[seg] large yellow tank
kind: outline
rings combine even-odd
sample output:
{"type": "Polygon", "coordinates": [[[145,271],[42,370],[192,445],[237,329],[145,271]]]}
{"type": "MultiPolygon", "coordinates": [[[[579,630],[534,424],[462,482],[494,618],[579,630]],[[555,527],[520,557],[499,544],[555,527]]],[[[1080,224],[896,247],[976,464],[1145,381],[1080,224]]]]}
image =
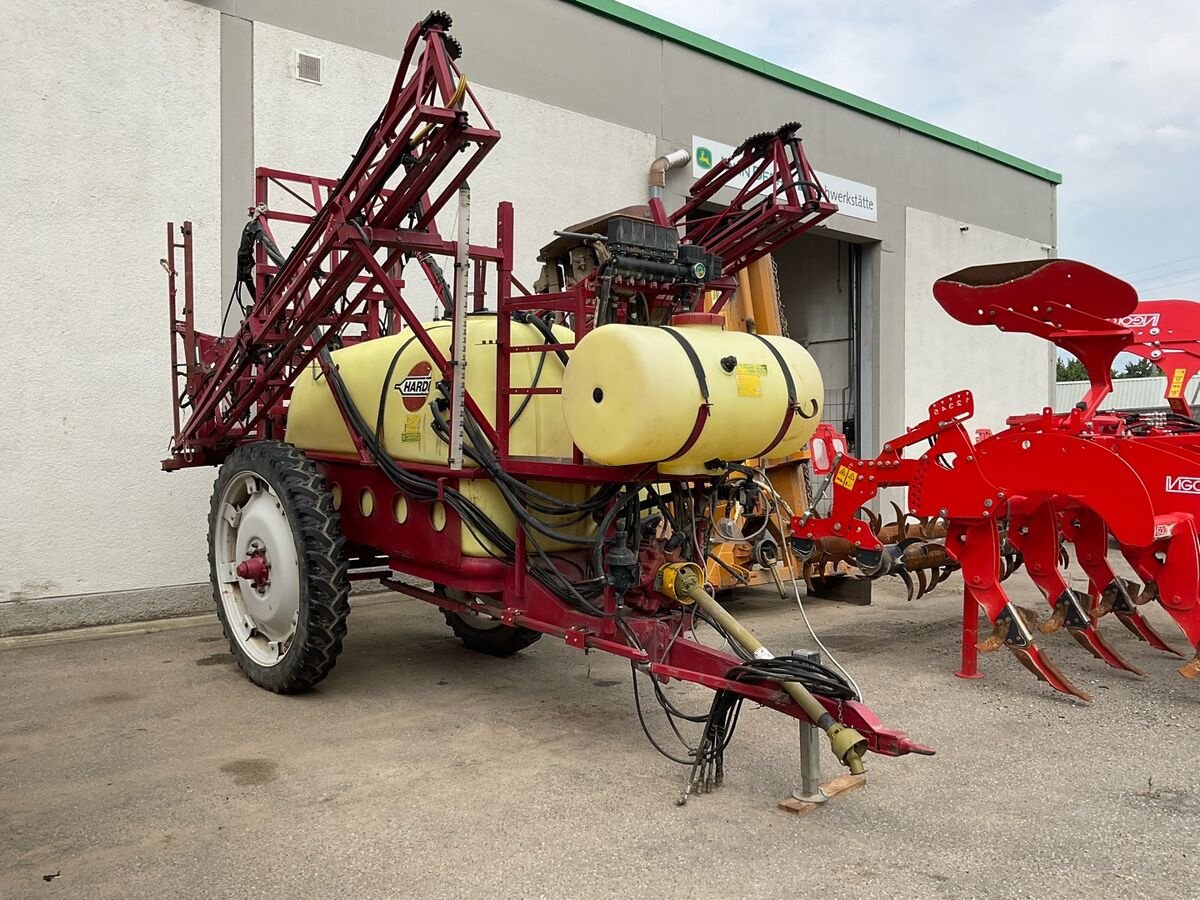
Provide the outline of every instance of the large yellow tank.
{"type": "Polygon", "coordinates": [[[563,412],[570,435],[588,458],[603,465],[628,465],[658,462],[659,471],[669,474],[703,474],[706,462],[716,459],[741,460],[766,454],[779,458],[804,447],[820,420],[824,385],[814,360],[802,346],[786,338],[724,331],[719,317],[710,317],[706,323],[664,328],[615,324],[602,326],[586,335],[572,353],[563,381],[563,412]],[[699,437],[685,450],[707,388],[709,413],[699,437]],[[793,385],[798,409],[782,439],[771,446],[787,420],[789,405],[788,374],[793,385]]]}
{"type": "MultiPolygon", "coordinates": [[[[437,374],[428,355],[409,330],[396,335],[359,343],[334,352],[332,357],[359,411],[373,429],[376,424],[382,397],[386,398],[381,443],[390,456],[401,461],[446,464],[448,445],[432,432],[429,404],[436,396],[437,374]]],[[[355,457],[354,444],[316,362],[295,382],[289,406],[286,439],[302,449],[355,457]]],[[[564,420],[559,395],[529,395],[527,404],[510,428],[510,451],[515,455],[566,461],[572,456],[572,442],[564,420]]],[[[468,318],[466,385],[490,424],[495,422],[496,316],[481,313],[468,318]]],[[[511,383],[515,386],[560,387],[565,367],[554,352],[511,354],[511,383]]],[[[511,511],[491,481],[462,479],[457,487],[511,536],[516,532],[511,511]]],[[[590,486],[534,482],[535,487],[574,503],[586,498],[590,486]]],[[[544,344],[545,338],[534,326],[513,321],[510,336],[514,346],[544,344]]],[[[433,343],[448,357],[452,334],[450,322],[425,323],[433,343]]],[[[571,526],[560,526],[551,516],[541,518],[566,533],[582,537],[595,528],[591,518],[571,526]]],[[[470,557],[489,553],[464,526],[462,533],[463,552],[470,557]]],[[[561,327],[554,330],[557,342],[572,343],[574,333],[561,327]]],[[[567,545],[546,539],[540,541],[546,550],[567,549],[567,545]]],[[[515,414],[526,398],[513,395],[510,416],[515,414]]]]}

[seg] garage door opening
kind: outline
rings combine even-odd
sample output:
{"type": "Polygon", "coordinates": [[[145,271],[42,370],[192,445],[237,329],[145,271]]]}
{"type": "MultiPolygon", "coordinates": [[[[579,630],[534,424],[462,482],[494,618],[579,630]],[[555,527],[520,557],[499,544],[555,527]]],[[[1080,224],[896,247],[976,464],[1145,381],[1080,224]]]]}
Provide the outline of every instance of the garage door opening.
{"type": "Polygon", "coordinates": [[[825,389],[823,420],[846,435],[851,452],[857,452],[861,432],[860,411],[860,375],[862,368],[860,337],[862,245],[810,233],[797,238],[775,252],[779,294],[788,336],[805,346],[813,356],[823,376],[825,389]]]}

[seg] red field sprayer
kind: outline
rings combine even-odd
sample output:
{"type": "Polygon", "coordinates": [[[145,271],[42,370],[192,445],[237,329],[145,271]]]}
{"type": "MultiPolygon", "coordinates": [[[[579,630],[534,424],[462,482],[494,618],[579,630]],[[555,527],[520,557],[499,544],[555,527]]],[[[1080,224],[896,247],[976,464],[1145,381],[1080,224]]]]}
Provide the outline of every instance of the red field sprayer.
{"type": "MultiPolygon", "coordinates": [[[[1043,412],[1010,418],[1006,430],[973,442],[963,423],[974,410],[969,391],[951,395],[930,407],[928,420],[885,445],[876,460],[842,457],[832,477],[833,509],[829,517],[798,516],[792,522],[794,549],[803,559],[818,555],[823,545],[853,546],[855,563],[869,578],[890,574],[907,565],[913,555],[905,540],[886,544],[857,512],[884,487],[907,487],[913,515],[942,523],[946,532],[942,551],[960,567],[964,584],[962,677],[977,677],[976,652],[1006,647],[1032,672],[1057,690],[1090,700],[1045,655],[1034,639],[1065,628],[1085,649],[1115,668],[1143,675],[1104,639],[1097,623],[1111,612],[1140,640],[1178,656],[1137,610],[1156,599],[1182,630],[1195,656],[1178,670],[1189,679],[1200,674],[1200,552],[1197,533],[1200,504],[1200,424],[1186,415],[1098,411],[1112,389],[1111,365],[1119,352],[1137,349],[1156,361],[1166,355],[1182,370],[1181,384],[1195,368],[1183,318],[1168,332],[1166,317],[1196,310],[1146,310],[1130,285],[1087,265],[1069,260],[1041,260],[970,268],[939,279],[933,296],[952,317],[967,324],[992,325],[1003,331],[1036,334],[1078,357],[1089,373],[1090,387],[1084,399],[1068,413],[1043,412]],[[1041,622],[1036,611],[1014,606],[1001,586],[1006,545],[1016,549],[1028,574],[1049,602],[1050,615],[1041,622]],[[1119,578],[1107,560],[1111,538],[1142,583],[1119,578]],[[1071,545],[1087,582],[1086,592],[1073,589],[1064,567],[1071,545]],[[991,635],[977,643],[978,610],[982,609],[994,627],[991,635]],[[1152,320],[1160,325],[1145,325],[1144,345],[1138,348],[1134,329],[1152,320]]],[[[934,552],[925,541],[921,553],[934,552]]]]}
{"type": "Polygon", "coordinates": [[[685,205],[669,215],[660,200],[559,233],[535,293],[513,277],[513,205],[497,206],[495,247],[471,242],[468,178],[500,138],[455,62],[461,52],[445,13],[434,12],[414,27],[405,45],[393,91],[340,180],[259,169],[259,191],[238,259],[245,321],[227,338],[194,330],[190,223],[168,233],[176,424],[166,469],[219,464],[210,515],[210,562],[219,615],[236,660],[252,682],[277,693],[303,691],[330,673],[346,633],[350,581],[365,578],[436,605],[467,647],[497,655],[511,655],[548,633],[581,650],[601,650],[627,659],[669,716],[681,715],[661,688],[674,678],[714,690],[711,708],[688,718],[702,729],[698,744],[670,756],[692,767],[691,786],[718,783],[740,704],[747,699],[822,728],[838,761],[857,774],[867,750],[886,755],[933,752],[880,723],[845,676],[798,656],[774,655],[714,601],[702,578],[712,496],[744,459],[802,447],[820,419],[821,378],[804,348],[784,338],[722,332],[718,314],[735,287],[732,274],[835,212],[804,156],[794,125],[753,137],[696,183],[685,205]],[[425,323],[414,313],[405,279],[415,273],[437,299],[441,319],[425,323]],[[279,251],[271,226],[283,221],[304,229],[290,253],[279,251]],[[751,176],[727,206],[711,213],[711,198],[740,175],[751,176]],[[719,651],[692,638],[701,622],[715,629],[734,652],[719,651]],[[302,205],[300,214],[275,209],[267,191],[278,189],[302,205]],[[435,219],[442,209],[456,212],[457,234],[443,237],[435,219]],[[183,301],[178,301],[177,252],[183,253],[183,301]]]}

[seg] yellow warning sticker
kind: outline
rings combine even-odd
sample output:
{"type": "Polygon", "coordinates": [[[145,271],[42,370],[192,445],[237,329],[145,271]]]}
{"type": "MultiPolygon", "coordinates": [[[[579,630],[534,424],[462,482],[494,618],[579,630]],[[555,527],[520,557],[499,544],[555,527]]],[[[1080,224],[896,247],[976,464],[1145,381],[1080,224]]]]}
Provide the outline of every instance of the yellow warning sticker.
{"type": "Polygon", "coordinates": [[[419,414],[405,415],[405,422],[404,431],[401,438],[402,442],[419,442],[421,437],[421,422],[422,416],[419,414]]]}
{"type": "Polygon", "coordinates": [[[743,397],[751,397],[762,398],[762,393],[761,379],[769,372],[767,366],[763,364],[739,364],[736,368],[736,377],[737,395],[743,397]]]}
{"type": "Polygon", "coordinates": [[[853,489],[858,476],[856,472],[843,465],[839,467],[835,476],[834,483],[849,490],[853,489]]]}
{"type": "Polygon", "coordinates": [[[1184,387],[1184,383],[1186,376],[1186,369],[1180,368],[1176,368],[1173,372],[1170,388],[1166,398],[1170,399],[1181,398],[1184,387]]]}

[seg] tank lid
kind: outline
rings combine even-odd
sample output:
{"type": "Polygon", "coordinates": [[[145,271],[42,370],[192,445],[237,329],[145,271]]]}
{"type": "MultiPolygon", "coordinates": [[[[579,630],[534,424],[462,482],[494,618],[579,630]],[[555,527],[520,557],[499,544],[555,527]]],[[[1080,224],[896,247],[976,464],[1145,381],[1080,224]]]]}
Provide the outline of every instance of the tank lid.
{"type": "Polygon", "coordinates": [[[670,326],[715,326],[724,328],[725,320],[723,316],[715,313],[701,312],[690,312],[673,315],[670,321],[670,326]]]}

